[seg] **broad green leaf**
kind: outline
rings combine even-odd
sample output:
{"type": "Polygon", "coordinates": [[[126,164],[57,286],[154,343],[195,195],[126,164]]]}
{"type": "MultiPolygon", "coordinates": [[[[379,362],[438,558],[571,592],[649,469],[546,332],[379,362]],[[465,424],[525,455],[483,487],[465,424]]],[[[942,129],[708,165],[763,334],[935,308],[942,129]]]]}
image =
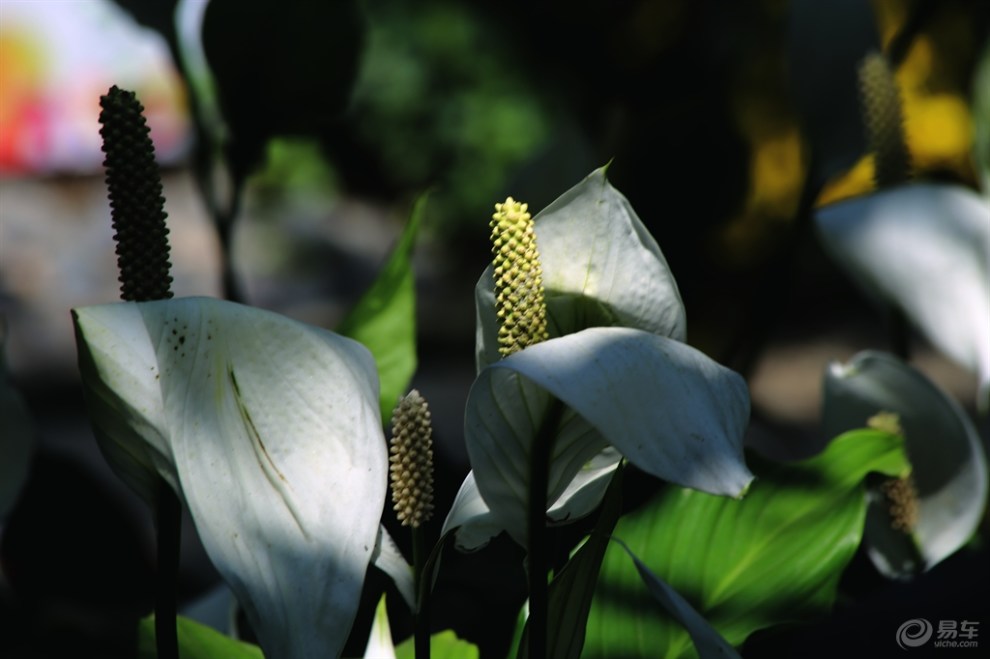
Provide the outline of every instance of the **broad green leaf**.
{"type": "Polygon", "coordinates": [[[424,195],[416,202],[408,222],[398,242],[374,283],[344,320],[337,331],[365,345],[375,358],[381,383],[380,402],[383,423],[387,424],[398,399],[405,394],[417,364],[415,330],[415,293],[412,257],[416,236],[425,210],[427,197],[424,195]]]}
{"type": "MultiPolygon", "coordinates": [[[[176,621],[180,659],[264,659],[264,655],[258,646],[233,639],[211,628],[179,615],[176,621]]],[[[155,624],[155,619],[153,615],[140,620],[138,631],[138,659],[157,659],[155,624]]]]}
{"type": "MultiPolygon", "coordinates": [[[[592,326],[615,325],[635,328],[682,341],[686,334],[685,312],[675,280],[659,247],[624,196],[607,181],[604,168],[599,168],[569,190],[533,218],[548,304],[552,336],[563,336],[592,326]]],[[[499,360],[497,340],[498,322],[495,313],[492,269],[489,265],[475,287],[477,320],[476,355],[478,370],[499,360]]]]}
{"type": "Polygon", "coordinates": [[[609,443],[639,468],[659,478],[712,493],[739,496],[752,478],[742,457],[742,439],[749,417],[749,396],[743,379],[686,344],[641,330],[613,327],[592,328],[533,345],[492,365],[480,373],[469,394],[465,424],[466,443],[478,488],[496,521],[518,542],[524,544],[530,453],[552,394],[567,406],[553,446],[549,475],[548,504],[557,500],[581,468],[609,443]]]}
{"type": "MultiPolygon", "coordinates": [[[[480,655],[478,647],[470,642],[458,638],[452,629],[432,634],[430,641],[430,651],[431,659],[478,659],[480,655]]],[[[414,638],[410,638],[395,647],[396,659],[415,659],[414,638]]]]}
{"type": "Polygon", "coordinates": [[[817,230],[825,248],[861,287],[881,300],[902,310],[908,318],[939,351],[977,375],[980,385],[979,406],[985,410],[990,403],[990,205],[976,193],[961,186],[941,184],[913,184],[885,190],[871,195],[837,203],[819,210],[815,218],[817,230]]]}
{"type": "Polygon", "coordinates": [[[824,376],[822,421],[824,432],[830,436],[865,425],[870,418],[881,413],[895,414],[904,434],[906,449],[913,465],[912,478],[918,497],[917,521],[911,535],[892,529],[888,501],[880,495],[871,505],[866,528],[867,552],[881,573],[893,578],[907,578],[930,568],[957,550],[973,535],[983,516],[988,496],[987,465],[981,440],[969,417],[956,402],[919,371],[892,355],[864,350],[845,364],[831,363],[824,376]]]}
{"type": "Polygon", "coordinates": [[[386,490],[387,454],[379,415],[377,378],[372,357],[364,347],[349,339],[266,311],[206,298],[186,298],[143,303],[121,303],[73,310],[84,386],[98,439],[108,456],[123,455],[110,463],[141,485],[157,473],[173,486],[188,506],[207,553],[242,605],[266,652],[280,659],[337,654],[346,640],[357,608],[367,566],[373,557],[386,490]]]}
{"type": "MultiPolygon", "coordinates": [[[[668,488],[642,508],[620,520],[614,532],[652,572],[670,585],[733,646],[739,646],[753,631],[783,622],[798,621],[824,613],[833,603],[840,575],[861,541],[866,513],[865,478],[871,471],[899,477],[910,473],[900,436],[865,429],[837,437],[821,455],[807,461],[783,465],[751,458],[757,478],[744,499],[735,500],[679,488],[668,488]]],[[[613,546],[606,553],[587,628],[584,657],[691,657],[697,654],[690,637],[649,595],[636,568],[621,547],[613,546]]]]}

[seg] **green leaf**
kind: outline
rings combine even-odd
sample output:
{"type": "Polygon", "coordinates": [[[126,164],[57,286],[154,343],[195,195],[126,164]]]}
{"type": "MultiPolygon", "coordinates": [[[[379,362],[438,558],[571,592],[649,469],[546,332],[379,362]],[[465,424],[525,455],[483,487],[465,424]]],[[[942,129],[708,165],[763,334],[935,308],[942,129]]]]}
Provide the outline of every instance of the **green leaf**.
{"type": "Polygon", "coordinates": [[[381,385],[380,399],[383,422],[387,425],[396,402],[406,391],[417,365],[415,327],[415,294],[412,258],[415,239],[425,211],[427,196],[423,195],[416,202],[408,222],[393,251],[373,284],[340,325],[337,331],[364,344],[372,353],[376,361],[381,385]]]}
{"type": "MultiPolygon", "coordinates": [[[[432,659],[476,659],[480,656],[478,647],[473,644],[458,638],[452,629],[432,634],[430,641],[430,654],[432,659]]],[[[396,659],[415,659],[414,642],[413,637],[396,646],[396,659]]]]}
{"type": "MultiPolygon", "coordinates": [[[[826,612],[834,601],[839,577],[861,541],[866,513],[865,477],[872,471],[900,478],[910,472],[901,437],[875,430],[858,430],[837,437],[821,455],[807,461],[785,465],[771,463],[749,456],[757,478],[744,499],[735,500],[679,488],[668,488],[641,509],[620,520],[615,532],[650,570],[679,592],[734,647],[742,643],[753,631],[779,623],[802,620],[826,612]]],[[[640,575],[621,547],[612,546],[606,554],[588,624],[585,657],[697,657],[690,635],[643,589],[640,575]]]]}
{"type": "MultiPolygon", "coordinates": [[[[219,657],[226,659],[264,659],[264,655],[258,646],[233,639],[209,627],[179,615],[176,620],[180,659],[215,659],[219,657]]],[[[157,659],[155,624],[155,620],[153,615],[140,620],[138,631],[138,659],[157,659]]]]}
{"type": "Polygon", "coordinates": [[[739,655],[679,593],[658,577],[619,539],[613,538],[626,552],[635,565],[645,585],[652,595],[677,622],[683,626],[690,636],[702,659],[711,659],[719,657],[734,657],[738,659],[739,655]]]}

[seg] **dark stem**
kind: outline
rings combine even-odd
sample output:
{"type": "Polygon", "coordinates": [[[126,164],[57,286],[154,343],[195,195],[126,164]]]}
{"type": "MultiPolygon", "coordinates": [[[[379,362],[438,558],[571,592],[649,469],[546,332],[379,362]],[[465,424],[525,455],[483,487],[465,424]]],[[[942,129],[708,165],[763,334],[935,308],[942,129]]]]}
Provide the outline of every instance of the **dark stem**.
{"type": "Polygon", "coordinates": [[[232,255],[233,241],[233,232],[240,209],[242,193],[242,188],[241,184],[235,184],[230,205],[226,211],[221,211],[218,206],[214,206],[214,222],[217,228],[220,250],[221,281],[224,298],[232,302],[247,303],[246,297],[237,280],[233,267],[232,255]]]}
{"type": "Polygon", "coordinates": [[[156,515],[157,535],[157,567],[155,581],[155,624],[157,655],[158,659],[178,659],[176,588],[178,576],[181,521],[181,506],[178,497],[164,479],[159,478],[156,515]]]}
{"type": "Polygon", "coordinates": [[[430,556],[430,548],[426,538],[425,529],[421,526],[412,528],[414,572],[414,590],[417,606],[414,623],[414,647],[416,659],[429,659],[431,651],[430,644],[430,612],[429,608],[430,598],[430,578],[427,572],[427,563],[430,556]]]}
{"type": "Polygon", "coordinates": [[[529,610],[529,659],[543,659],[547,653],[548,598],[548,584],[547,577],[549,566],[546,515],[549,466],[557,427],[564,409],[559,399],[553,398],[544,417],[534,442],[530,458],[530,480],[527,523],[529,610]]]}

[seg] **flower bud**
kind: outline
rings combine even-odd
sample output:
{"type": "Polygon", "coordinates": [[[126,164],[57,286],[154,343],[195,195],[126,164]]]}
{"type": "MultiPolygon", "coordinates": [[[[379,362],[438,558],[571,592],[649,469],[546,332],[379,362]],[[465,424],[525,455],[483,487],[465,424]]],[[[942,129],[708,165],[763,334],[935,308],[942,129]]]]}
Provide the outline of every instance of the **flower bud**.
{"type": "Polygon", "coordinates": [[[102,149],[106,156],[104,163],[114,229],[122,301],[148,301],[172,298],[169,249],[160,175],[155,159],[155,152],[143,114],[143,107],[134,93],[112,86],[107,95],[100,97],[102,149]]]}
{"type": "Polygon", "coordinates": [[[417,390],[413,390],[399,401],[392,415],[393,435],[390,445],[390,476],[394,509],[400,522],[405,526],[416,528],[431,517],[433,509],[433,465],[431,416],[426,401],[417,390]]]}

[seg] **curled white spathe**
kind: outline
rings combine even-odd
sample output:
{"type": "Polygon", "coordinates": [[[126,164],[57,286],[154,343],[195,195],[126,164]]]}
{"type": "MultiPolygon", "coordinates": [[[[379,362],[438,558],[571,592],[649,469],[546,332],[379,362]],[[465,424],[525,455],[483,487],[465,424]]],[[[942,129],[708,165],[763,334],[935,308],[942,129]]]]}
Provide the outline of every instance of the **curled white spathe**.
{"type": "Polygon", "coordinates": [[[606,180],[605,170],[599,168],[533,218],[541,262],[551,337],[501,360],[498,349],[498,328],[491,266],[480,277],[475,292],[477,318],[476,359],[479,373],[470,392],[465,417],[465,439],[473,471],[461,489],[444,529],[461,526],[457,546],[474,549],[502,528],[524,545],[530,456],[554,397],[564,404],[554,435],[548,476],[547,509],[553,521],[573,520],[595,508],[621,456],[652,475],[716,494],[742,495],[752,477],[743,460],[742,439],[749,417],[749,393],[742,378],[685,344],[686,317],[676,282],[660,249],[626,198],[606,180]]]}
{"type": "Polygon", "coordinates": [[[825,248],[864,289],[901,309],[912,323],[942,353],[977,375],[980,387],[978,405],[985,410],[990,396],[990,205],[976,193],[959,186],[935,184],[916,184],[890,189],[823,208],[816,215],[816,226],[825,248]]]}

